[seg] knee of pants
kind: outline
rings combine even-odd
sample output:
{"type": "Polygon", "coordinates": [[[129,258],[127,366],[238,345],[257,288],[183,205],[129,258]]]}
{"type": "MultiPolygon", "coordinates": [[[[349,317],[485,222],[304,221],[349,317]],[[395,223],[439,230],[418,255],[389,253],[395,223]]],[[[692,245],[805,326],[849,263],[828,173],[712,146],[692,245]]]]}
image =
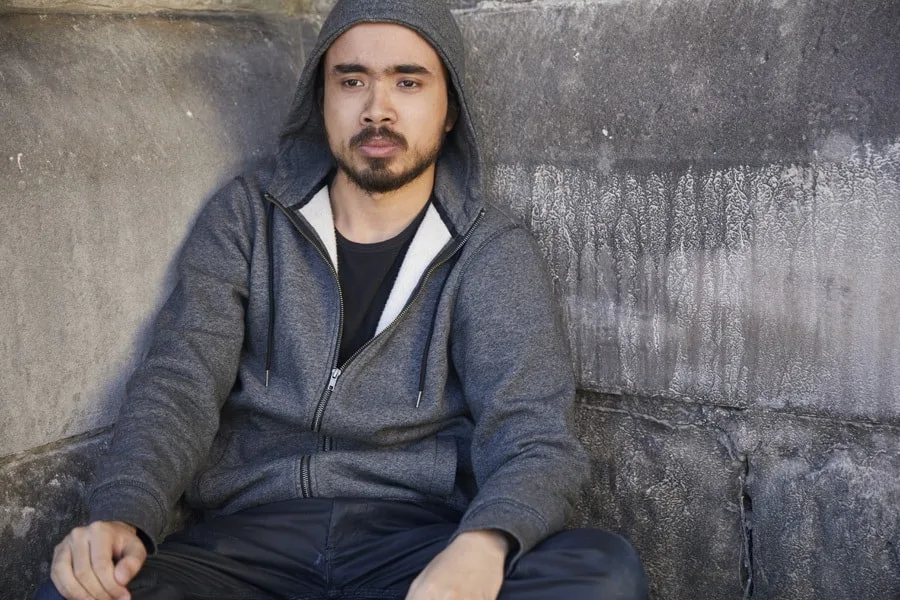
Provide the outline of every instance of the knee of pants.
{"type": "Polygon", "coordinates": [[[48,580],[39,587],[35,593],[34,600],[65,600],[57,590],[52,582],[48,580]]]}
{"type": "Polygon", "coordinates": [[[545,542],[559,549],[575,550],[581,558],[581,563],[584,575],[597,577],[597,581],[601,583],[605,598],[616,599],[643,600],[649,597],[649,586],[646,574],[636,550],[625,538],[614,533],[599,529],[576,529],[559,533],[545,542]]]}

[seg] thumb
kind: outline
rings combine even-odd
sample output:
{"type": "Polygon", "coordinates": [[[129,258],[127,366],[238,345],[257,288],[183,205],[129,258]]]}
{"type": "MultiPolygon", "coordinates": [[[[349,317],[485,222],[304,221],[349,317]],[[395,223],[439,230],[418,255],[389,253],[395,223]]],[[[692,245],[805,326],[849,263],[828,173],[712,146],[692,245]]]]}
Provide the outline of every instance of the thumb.
{"type": "Polygon", "coordinates": [[[114,575],[116,580],[120,585],[124,586],[131,581],[141,568],[146,558],[147,553],[144,545],[138,537],[134,537],[126,541],[120,558],[116,564],[114,575]]]}

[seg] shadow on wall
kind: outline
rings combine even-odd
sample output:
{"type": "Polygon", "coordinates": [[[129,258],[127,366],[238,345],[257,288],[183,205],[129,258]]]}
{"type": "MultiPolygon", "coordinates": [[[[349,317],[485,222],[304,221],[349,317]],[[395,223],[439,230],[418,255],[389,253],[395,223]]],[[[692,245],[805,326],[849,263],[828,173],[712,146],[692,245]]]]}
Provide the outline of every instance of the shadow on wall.
{"type": "Polygon", "coordinates": [[[93,16],[8,16],[0,19],[0,36],[4,37],[0,109],[7,125],[0,176],[12,193],[2,208],[0,269],[6,282],[0,328],[9,332],[0,359],[4,393],[25,405],[25,414],[0,416],[0,457],[109,424],[123,390],[124,378],[146,345],[144,333],[170,282],[172,258],[199,206],[226,178],[270,151],[293,91],[303,53],[301,41],[312,26],[299,21],[221,17],[202,18],[93,16]]]}

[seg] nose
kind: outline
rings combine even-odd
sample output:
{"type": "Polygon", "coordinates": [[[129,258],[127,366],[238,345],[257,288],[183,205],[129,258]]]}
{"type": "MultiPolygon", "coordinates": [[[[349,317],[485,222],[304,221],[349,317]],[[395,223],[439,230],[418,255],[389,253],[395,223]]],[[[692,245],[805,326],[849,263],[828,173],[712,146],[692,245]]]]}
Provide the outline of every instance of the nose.
{"type": "Polygon", "coordinates": [[[364,125],[380,125],[392,123],[396,120],[396,112],[393,104],[387,82],[376,81],[370,86],[370,90],[365,107],[361,114],[361,123],[364,125]]]}

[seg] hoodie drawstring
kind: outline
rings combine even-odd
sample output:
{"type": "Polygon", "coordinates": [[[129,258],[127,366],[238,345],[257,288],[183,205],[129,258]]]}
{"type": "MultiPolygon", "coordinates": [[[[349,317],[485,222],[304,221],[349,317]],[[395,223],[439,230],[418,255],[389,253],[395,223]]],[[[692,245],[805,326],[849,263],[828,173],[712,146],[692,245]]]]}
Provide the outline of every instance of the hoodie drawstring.
{"type": "Polygon", "coordinates": [[[269,383],[274,343],[275,308],[274,279],[273,223],[274,217],[274,205],[270,202],[267,207],[266,238],[266,246],[268,266],[268,303],[269,307],[268,316],[268,325],[267,344],[265,364],[265,387],[268,388],[269,383]]]}

